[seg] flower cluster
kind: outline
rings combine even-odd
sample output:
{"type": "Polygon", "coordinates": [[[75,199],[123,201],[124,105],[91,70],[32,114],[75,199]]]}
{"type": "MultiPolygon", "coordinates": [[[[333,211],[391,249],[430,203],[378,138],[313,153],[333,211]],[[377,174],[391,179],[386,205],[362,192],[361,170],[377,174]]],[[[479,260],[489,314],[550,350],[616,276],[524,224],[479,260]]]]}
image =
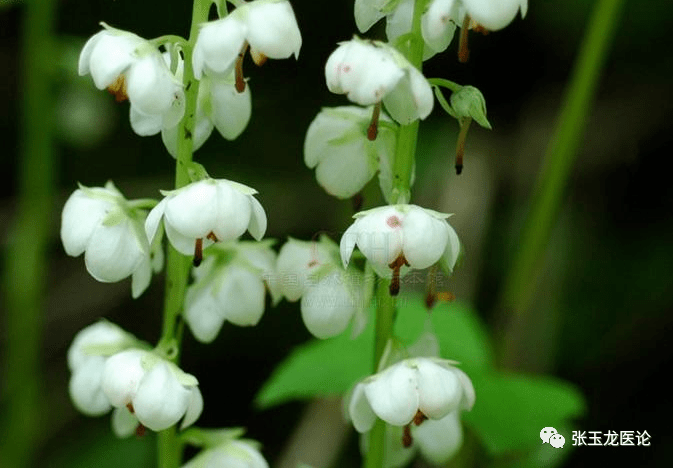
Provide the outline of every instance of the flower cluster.
{"type": "Polygon", "coordinates": [[[100,321],[81,330],[75,337],[68,351],[68,364],[72,374],[69,385],[70,395],[76,407],[85,414],[95,416],[107,413],[112,407],[116,408],[112,419],[114,432],[121,437],[127,436],[146,427],[158,432],[172,426],[182,419],[181,427],[185,428],[196,421],[202,412],[203,402],[196,378],[185,373],[172,363],[145,349],[145,345],[134,337],[117,326],[108,322],[100,321]]]}

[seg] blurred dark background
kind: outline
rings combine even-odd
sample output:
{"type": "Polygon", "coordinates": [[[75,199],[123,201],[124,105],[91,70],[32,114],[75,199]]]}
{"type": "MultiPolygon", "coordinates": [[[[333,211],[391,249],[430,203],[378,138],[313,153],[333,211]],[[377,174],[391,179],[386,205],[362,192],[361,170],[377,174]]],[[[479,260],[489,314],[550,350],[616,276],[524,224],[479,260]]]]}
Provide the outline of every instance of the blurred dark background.
{"type": "MultiPolygon", "coordinates": [[[[564,202],[547,249],[544,271],[534,296],[530,323],[525,324],[511,353],[518,370],[556,375],[577,385],[588,399],[588,413],[576,426],[588,431],[647,430],[652,437],[652,447],[584,447],[573,452],[563,466],[670,466],[673,410],[667,378],[672,360],[673,292],[673,186],[666,163],[673,151],[672,55],[670,51],[673,17],[669,0],[628,1],[599,88],[564,202]]],[[[87,418],[74,411],[67,394],[68,372],[64,356],[75,332],[103,316],[150,342],[158,340],[164,277],[155,277],[151,287],[139,300],[131,300],[129,281],[101,285],[87,274],[82,259],[65,256],[58,236],[61,207],[78,182],[93,187],[111,179],[129,197],[158,197],[158,189],[171,189],[175,161],[165,152],[159,136],[140,138],[129,129],[127,104],[117,105],[112,97],[95,89],[90,78],[76,76],[77,57],[85,39],[99,30],[98,21],[150,38],[165,34],[187,35],[192,2],[171,0],[161,2],[61,0],[57,7],[58,71],[53,89],[56,98],[57,196],[54,202],[47,306],[43,336],[43,366],[48,409],[45,441],[37,448],[37,467],[90,466],[104,452],[113,460],[152,455],[152,438],[116,443],[109,434],[109,417],[87,418]]],[[[496,313],[496,302],[518,242],[535,179],[559,111],[565,85],[594,1],[578,0],[531,0],[527,18],[489,36],[471,35],[471,59],[465,66],[456,61],[457,39],[446,52],[425,63],[425,74],[479,87],[486,98],[492,132],[473,126],[468,138],[464,173],[457,178],[452,168],[457,124],[438,107],[421,126],[414,203],[455,215],[451,220],[465,247],[465,262],[448,284],[459,300],[473,303],[496,335],[508,320],[496,313]]],[[[214,133],[195,157],[213,176],[236,180],[256,188],[270,220],[266,237],[308,239],[321,230],[337,235],[349,225],[352,204],[327,196],[303,163],[303,135],[320,107],[347,104],[346,98],[329,93],[324,83],[323,64],[338,42],[356,33],[351,1],[325,2],[294,0],[293,5],[304,41],[299,60],[269,61],[259,69],[248,60],[244,66],[254,98],[251,124],[236,142],[226,142],[214,133]]],[[[271,466],[278,464],[291,433],[312,409],[298,402],[258,413],[251,404],[255,391],[292,347],[309,339],[296,304],[285,303],[267,311],[259,326],[248,329],[226,325],[213,345],[201,345],[186,333],[181,367],[197,376],[207,405],[201,426],[247,426],[249,436],[263,441],[271,466]]],[[[4,143],[0,163],[0,241],[4,251],[6,234],[14,213],[21,98],[21,3],[3,3],[0,12],[0,61],[0,137],[4,143]]],[[[380,203],[375,180],[365,192],[365,208],[380,203]]],[[[356,440],[351,432],[347,454],[355,452],[356,440]]],[[[380,24],[367,36],[384,37],[380,24]]]]}

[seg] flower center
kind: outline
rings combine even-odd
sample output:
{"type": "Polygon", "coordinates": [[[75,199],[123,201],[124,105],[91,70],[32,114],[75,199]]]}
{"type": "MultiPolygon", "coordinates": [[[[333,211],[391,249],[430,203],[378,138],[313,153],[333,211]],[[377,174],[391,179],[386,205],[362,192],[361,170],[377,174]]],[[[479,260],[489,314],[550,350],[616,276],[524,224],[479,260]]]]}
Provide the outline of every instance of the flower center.
{"type": "Polygon", "coordinates": [[[115,80],[114,82],[107,87],[108,92],[115,96],[116,102],[122,102],[128,100],[128,97],[126,87],[126,83],[124,75],[120,74],[115,80]]]}

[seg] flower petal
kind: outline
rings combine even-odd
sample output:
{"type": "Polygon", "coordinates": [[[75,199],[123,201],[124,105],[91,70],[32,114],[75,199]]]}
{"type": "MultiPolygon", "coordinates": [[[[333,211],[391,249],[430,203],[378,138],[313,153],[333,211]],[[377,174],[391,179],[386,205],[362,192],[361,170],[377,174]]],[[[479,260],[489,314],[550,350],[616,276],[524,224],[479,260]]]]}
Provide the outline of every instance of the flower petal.
{"type": "Polygon", "coordinates": [[[107,213],[114,206],[108,201],[91,197],[78,188],[68,199],[63,209],[60,234],[66,253],[71,256],[77,256],[84,252],[96,227],[100,224],[107,213]]]}
{"type": "Polygon", "coordinates": [[[348,406],[349,415],[356,430],[361,433],[368,432],[373,426],[376,419],[376,415],[373,411],[365,394],[365,384],[358,382],[350,398],[348,406]]]}
{"type": "Polygon", "coordinates": [[[404,244],[403,249],[405,257],[412,268],[422,269],[431,266],[439,260],[444,252],[449,238],[448,225],[446,221],[438,219],[430,215],[419,207],[412,207],[404,218],[403,227],[404,244]]]}
{"type": "Polygon", "coordinates": [[[186,295],[184,317],[192,333],[197,340],[203,343],[209,343],[213,341],[219,332],[223,324],[225,319],[221,304],[217,301],[210,288],[206,287],[197,288],[192,286],[187,291],[186,295]]]}
{"type": "Polygon", "coordinates": [[[233,68],[236,59],[243,46],[247,32],[247,27],[237,16],[232,14],[222,19],[206,23],[201,27],[194,50],[192,60],[195,77],[201,79],[203,72],[207,70],[216,74],[227,75],[233,68]]]}
{"type": "Polygon", "coordinates": [[[386,422],[393,425],[406,425],[412,420],[419,407],[419,398],[417,388],[417,371],[403,361],[378,374],[365,384],[365,393],[374,413],[386,422]]]}
{"type": "Polygon", "coordinates": [[[179,383],[167,364],[160,360],[148,371],[142,379],[133,400],[133,406],[139,421],[145,426],[155,431],[161,431],[175,424],[185,414],[190,401],[191,392],[179,383]]]}
{"type": "Polygon", "coordinates": [[[141,244],[129,219],[127,219],[120,223],[112,226],[98,225],[94,231],[89,244],[85,253],[85,262],[87,270],[96,280],[103,282],[114,282],[119,281],[131,275],[138,267],[148,253],[149,247],[141,244]]]}
{"type": "Polygon", "coordinates": [[[188,406],[184,417],[180,426],[180,430],[183,430],[188,427],[192,425],[200,416],[203,410],[204,404],[202,395],[198,386],[190,388],[190,396],[188,406]]]}
{"type": "Polygon", "coordinates": [[[114,409],[112,416],[111,423],[114,434],[119,438],[124,438],[129,437],[134,434],[139,423],[137,418],[125,407],[120,407],[114,409]]]}
{"type": "Polygon", "coordinates": [[[240,93],[236,90],[232,81],[214,78],[210,80],[209,91],[210,104],[207,113],[218,132],[227,140],[234,140],[242,133],[248,124],[251,116],[251,97],[250,86],[246,86],[244,91],[240,93]]]}
{"type": "Polygon", "coordinates": [[[217,297],[223,306],[222,311],[226,320],[240,326],[252,326],[257,324],[263,315],[265,294],[264,284],[259,274],[255,274],[246,268],[235,265],[230,265],[222,276],[223,281],[218,290],[217,297]]]}
{"type": "Polygon", "coordinates": [[[101,385],[103,370],[105,362],[105,357],[101,356],[89,356],[78,368],[74,370],[69,382],[69,393],[75,407],[83,413],[89,416],[98,416],[108,412],[111,407],[110,402],[102,390],[101,385]]]}
{"type": "Polygon", "coordinates": [[[280,59],[287,58],[293,54],[298,57],[302,42],[300,32],[290,3],[286,1],[279,2],[253,2],[245,4],[246,12],[246,23],[248,27],[247,39],[251,47],[272,59],[280,59]]]}
{"type": "Polygon", "coordinates": [[[418,372],[418,381],[419,409],[427,416],[432,419],[439,419],[445,416],[449,413],[457,410],[460,404],[462,396],[462,388],[460,380],[452,371],[437,364],[428,359],[420,358],[414,359],[418,372]]]}
{"type": "Polygon", "coordinates": [[[307,287],[301,299],[301,314],[305,325],[309,331],[318,338],[323,339],[338,335],[345,330],[354,314],[358,302],[344,283],[344,279],[341,271],[336,271],[321,279],[318,284],[307,287]]]}
{"type": "Polygon", "coordinates": [[[267,225],[267,219],[266,214],[261,204],[252,196],[248,196],[251,204],[251,212],[250,221],[247,228],[248,230],[255,240],[261,240],[266,231],[267,225]]]}
{"type": "Polygon", "coordinates": [[[414,440],[424,458],[435,465],[445,465],[458,451],[462,445],[463,441],[463,433],[459,415],[459,411],[455,411],[438,420],[430,420],[424,421],[421,425],[412,428],[414,440]]]}
{"type": "Polygon", "coordinates": [[[103,376],[101,385],[104,392],[113,406],[118,407],[122,407],[131,402],[145,373],[145,371],[141,363],[142,357],[147,352],[136,349],[130,349],[119,353],[112,356],[106,360],[103,372],[103,376]]]}
{"type": "Polygon", "coordinates": [[[169,226],[182,235],[191,239],[204,238],[214,229],[218,215],[218,209],[221,202],[221,194],[217,183],[211,179],[192,183],[181,189],[169,197],[165,210],[165,226],[169,226]]]}

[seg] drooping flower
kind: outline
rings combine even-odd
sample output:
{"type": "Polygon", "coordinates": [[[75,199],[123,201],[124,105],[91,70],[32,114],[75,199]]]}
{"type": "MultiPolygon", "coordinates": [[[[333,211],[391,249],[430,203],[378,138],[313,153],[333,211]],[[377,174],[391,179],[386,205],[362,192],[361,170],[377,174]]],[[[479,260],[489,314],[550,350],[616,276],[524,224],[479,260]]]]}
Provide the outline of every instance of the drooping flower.
{"type": "Polygon", "coordinates": [[[151,242],[159,230],[161,220],[163,219],[168,239],[177,250],[186,255],[194,255],[195,265],[199,264],[202,258],[202,250],[215,242],[235,240],[248,230],[257,241],[262,238],[266,230],[267,221],[265,212],[261,205],[253,196],[257,191],[245,185],[224,179],[215,179],[207,178],[173,191],[161,191],[166,196],[149,214],[145,223],[145,230],[151,242]]]}
{"type": "Polygon", "coordinates": [[[469,410],[473,406],[475,397],[474,389],[470,380],[465,373],[453,366],[451,361],[436,358],[416,357],[401,361],[376,374],[372,375],[356,385],[348,405],[349,415],[357,432],[368,432],[373,426],[377,417],[394,426],[408,426],[412,421],[419,425],[426,419],[439,420],[452,413],[462,409],[469,410]]]}
{"type": "Polygon", "coordinates": [[[192,270],[196,281],[186,290],[184,318],[194,335],[201,342],[208,343],[214,340],[225,321],[241,326],[252,326],[257,324],[261,318],[265,307],[265,289],[269,290],[274,304],[278,303],[282,297],[275,273],[276,254],[271,247],[272,242],[261,242],[239,241],[226,244],[219,244],[210,249],[202,265],[192,270]]]}
{"type": "Polygon", "coordinates": [[[325,72],[328,89],[337,94],[346,94],[349,100],[364,106],[375,105],[382,102],[390,116],[399,123],[405,125],[417,119],[425,119],[432,111],[434,100],[431,88],[424,76],[402,55],[390,45],[376,41],[366,41],[356,38],[349,41],[342,42],[326,61],[325,72]]]}
{"type": "Polygon", "coordinates": [[[473,21],[482,26],[488,30],[495,31],[506,27],[516,16],[520,10],[522,18],[526,15],[528,7],[528,0],[460,0],[473,21]]]}
{"type": "Polygon", "coordinates": [[[315,336],[322,339],[341,334],[353,321],[353,335],[359,334],[367,323],[366,311],[368,304],[368,286],[362,273],[352,268],[345,270],[339,262],[337,247],[324,235],[319,241],[302,241],[290,238],[279,252],[277,266],[280,288],[287,299],[293,302],[301,299],[300,308],[303,320],[308,330],[315,336]]]}
{"type": "Polygon", "coordinates": [[[260,65],[268,58],[277,59],[287,58],[294,54],[295,58],[298,56],[302,41],[298,26],[290,3],[285,0],[256,0],[241,5],[222,19],[206,23],[201,26],[193,54],[193,67],[196,78],[200,79],[203,74],[228,76],[236,67],[236,85],[240,93],[245,87],[242,71],[242,58],[249,44],[254,62],[260,65]]]}
{"type": "Polygon", "coordinates": [[[308,128],[304,145],[304,161],[309,168],[316,168],[316,177],[319,184],[330,194],[340,198],[347,198],[357,194],[376,173],[380,171],[380,166],[389,167],[394,155],[396,140],[395,124],[384,113],[380,117],[378,136],[373,142],[367,136],[367,129],[370,122],[371,111],[355,106],[344,106],[335,108],[323,108],[308,128]]]}
{"type": "Polygon", "coordinates": [[[452,271],[459,254],[460,246],[456,233],[446,220],[450,215],[440,213],[413,205],[393,205],[376,208],[358,213],[354,215],[355,221],[344,233],[340,243],[341,259],[346,266],[356,245],[372,265],[379,276],[392,278],[391,294],[398,294],[400,271],[406,266],[417,269],[427,268],[440,261],[448,272],[452,271]]]}
{"type": "Polygon", "coordinates": [[[83,253],[87,270],[96,280],[103,282],[116,282],[132,275],[132,294],[134,298],[140,296],[150,283],[152,268],[156,272],[162,267],[163,259],[159,243],[149,243],[143,229],[143,224],[147,211],[142,209],[145,205],[143,200],[135,201],[126,200],[112,182],[108,182],[105,187],[88,187],[80,186],[68,199],[63,209],[60,235],[66,252],[70,256],[78,256],[83,253]]]}
{"type": "Polygon", "coordinates": [[[112,406],[122,409],[126,408],[142,425],[155,431],[159,431],[169,428],[182,419],[181,428],[187,427],[197,420],[203,410],[203,400],[195,377],[182,371],[174,364],[159,357],[151,352],[138,349],[129,349],[109,357],[105,363],[102,376],[102,389],[112,406]]]}
{"type": "Polygon", "coordinates": [[[219,445],[204,450],[188,462],[181,468],[268,468],[269,466],[259,450],[258,444],[252,441],[242,439],[240,440],[231,440],[219,445]]]}
{"type": "Polygon", "coordinates": [[[143,136],[157,134],[162,128],[174,127],[184,115],[184,94],[182,84],[170,71],[157,48],[148,41],[132,33],[113,28],[101,22],[104,29],[90,38],[84,46],[79,59],[79,75],[85,75],[90,73],[98,89],[107,89],[116,96],[117,101],[130,100],[130,120],[132,127],[136,133],[143,136]]]}
{"type": "Polygon", "coordinates": [[[67,353],[68,367],[72,373],[69,383],[69,393],[75,407],[84,414],[91,416],[101,415],[109,411],[111,406],[101,387],[103,368],[108,357],[112,354],[137,344],[138,340],[132,335],[112,323],[101,320],[79,331],[76,335],[67,353]]]}
{"type": "MultiPolygon", "coordinates": [[[[238,92],[235,88],[235,79],[233,71],[228,76],[212,75],[204,75],[199,82],[199,88],[195,116],[194,131],[192,137],[193,152],[198,150],[209,138],[214,128],[227,140],[234,140],[243,132],[249,122],[251,115],[251,95],[249,86],[242,92],[238,92]]],[[[173,157],[177,157],[178,125],[162,128],[162,140],[168,151],[173,157]]],[[[178,63],[176,69],[176,76],[182,80],[184,62],[182,58],[178,56],[178,63]]],[[[170,54],[164,53],[164,58],[169,64],[170,54]]]]}

